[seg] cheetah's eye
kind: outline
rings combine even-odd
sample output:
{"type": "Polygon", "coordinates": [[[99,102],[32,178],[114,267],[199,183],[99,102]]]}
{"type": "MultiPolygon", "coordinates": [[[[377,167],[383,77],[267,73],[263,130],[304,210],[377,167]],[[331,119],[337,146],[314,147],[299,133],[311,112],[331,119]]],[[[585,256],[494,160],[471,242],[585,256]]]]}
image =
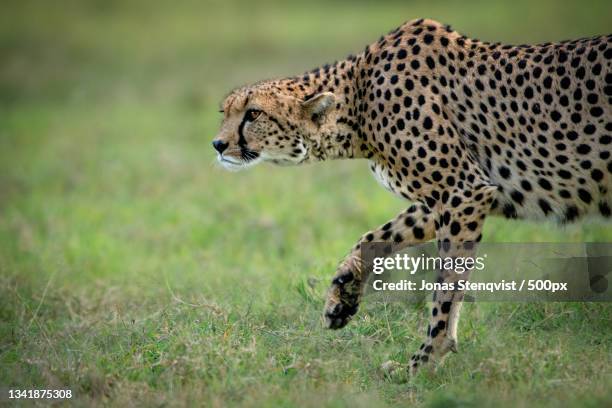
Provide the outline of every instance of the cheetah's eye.
{"type": "Polygon", "coordinates": [[[262,111],[253,109],[251,109],[247,111],[245,115],[245,119],[248,121],[254,121],[261,115],[262,111]]]}

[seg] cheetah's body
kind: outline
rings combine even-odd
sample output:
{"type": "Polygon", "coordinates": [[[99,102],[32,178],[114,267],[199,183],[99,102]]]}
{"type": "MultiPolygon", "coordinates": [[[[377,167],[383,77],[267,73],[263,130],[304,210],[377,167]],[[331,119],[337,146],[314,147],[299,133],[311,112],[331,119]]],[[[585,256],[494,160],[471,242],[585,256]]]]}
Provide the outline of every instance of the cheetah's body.
{"type": "Polygon", "coordinates": [[[494,212],[508,217],[533,218],[551,216],[564,221],[598,210],[606,216],[610,215],[612,163],[610,153],[612,78],[610,36],[553,44],[513,47],[487,44],[465,38],[432,21],[410,22],[367,49],[364,57],[367,76],[365,82],[364,114],[367,140],[371,139],[376,151],[371,160],[372,171],[384,187],[413,200],[422,200],[423,183],[420,176],[429,172],[431,184],[447,181],[459,181],[455,174],[456,166],[441,160],[449,156],[441,150],[456,147],[452,139],[457,138],[461,155],[472,155],[488,182],[499,187],[494,212]],[[434,118],[444,116],[447,128],[434,118]],[[430,130],[432,135],[423,135],[424,131],[430,130]]]}

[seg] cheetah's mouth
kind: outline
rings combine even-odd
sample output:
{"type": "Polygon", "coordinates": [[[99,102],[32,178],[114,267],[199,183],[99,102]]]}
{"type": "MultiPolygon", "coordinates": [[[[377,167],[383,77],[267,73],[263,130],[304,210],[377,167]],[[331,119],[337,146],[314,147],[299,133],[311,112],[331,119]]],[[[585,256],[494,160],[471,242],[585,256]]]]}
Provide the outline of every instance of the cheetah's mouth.
{"type": "Polygon", "coordinates": [[[260,154],[256,152],[249,149],[241,149],[239,153],[239,157],[231,156],[226,155],[228,154],[217,154],[217,159],[220,164],[226,169],[232,171],[237,171],[254,165],[260,162],[261,160],[260,154]]]}

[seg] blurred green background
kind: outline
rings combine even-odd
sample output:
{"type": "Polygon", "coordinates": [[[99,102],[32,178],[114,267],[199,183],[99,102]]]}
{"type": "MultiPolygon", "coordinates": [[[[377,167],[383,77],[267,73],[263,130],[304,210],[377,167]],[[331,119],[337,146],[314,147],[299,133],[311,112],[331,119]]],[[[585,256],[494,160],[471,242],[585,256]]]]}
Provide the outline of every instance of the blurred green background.
{"type": "MultiPolygon", "coordinates": [[[[611,1],[310,1],[306,2],[260,1],[3,1],[0,5],[0,388],[72,388],[77,403],[94,405],[319,406],[427,405],[432,406],[505,405],[612,405],[612,308],[605,304],[467,304],[460,330],[460,350],[434,375],[423,374],[411,382],[379,372],[380,363],[390,359],[405,363],[419,343],[427,323],[425,305],[365,303],[355,321],[339,333],[322,330],[320,318],[325,290],[338,262],[362,233],[390,219],[407,205],[378,186],[362,162],[336,162],[298,168],[258,167],[247,172],[227,173],[217,167],[210,144],[220,122],[219,103],[232,88],[261,79],[295,74],[356,52],[406,20],[425,16],[447,23],[464,34],[485,40],[515,43],[552,41],[612,32],[611,1]]],[[[597,222],[562,227],[488,219],[484,236],[487,241],[612,241],[611,225],[597,222]]]]}

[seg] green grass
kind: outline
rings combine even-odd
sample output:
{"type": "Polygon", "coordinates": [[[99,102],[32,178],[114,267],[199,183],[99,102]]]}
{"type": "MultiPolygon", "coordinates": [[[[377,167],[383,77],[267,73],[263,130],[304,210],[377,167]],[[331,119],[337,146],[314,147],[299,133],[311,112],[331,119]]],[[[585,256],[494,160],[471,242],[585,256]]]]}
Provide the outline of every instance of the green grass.
{"type": "MultiPolygon", "coordinates": [[[[336,265],[361,233],[386,221],[407,205],[378,187],[362,162],[337,162],[299,168],[258,167],[249,172],[227,173],[215,166],[210,142],[219,125],[218,104],[232,87],[258,79],[295,73],[356,51],[408,18],[434,17],[471,36],[502,42],[540,42],[609,32],[612,12],[609,2],[519,2],[307,2],[225,2],[158,4],[143,2],[3,2],[0,17],[0,388],[71,388],[79,405],[336,406],[420,405],[427,406],[603,406],[612,404],[612,308],[607,304],[467,304],[460,328],[460,348],[434,376],[424,372],[411,382],[402,376],[387,378],[378,368],[389,359],[406,363],[423,335],[426,319],[425,306],[365,302],[356,319],[342,331],[324,331],[320,318],[325,290],[336,265]]],[[[612,241],[611,226],[594,222],[566,227],[488,220],[484,237],[489,241],[612,241]]]]}

